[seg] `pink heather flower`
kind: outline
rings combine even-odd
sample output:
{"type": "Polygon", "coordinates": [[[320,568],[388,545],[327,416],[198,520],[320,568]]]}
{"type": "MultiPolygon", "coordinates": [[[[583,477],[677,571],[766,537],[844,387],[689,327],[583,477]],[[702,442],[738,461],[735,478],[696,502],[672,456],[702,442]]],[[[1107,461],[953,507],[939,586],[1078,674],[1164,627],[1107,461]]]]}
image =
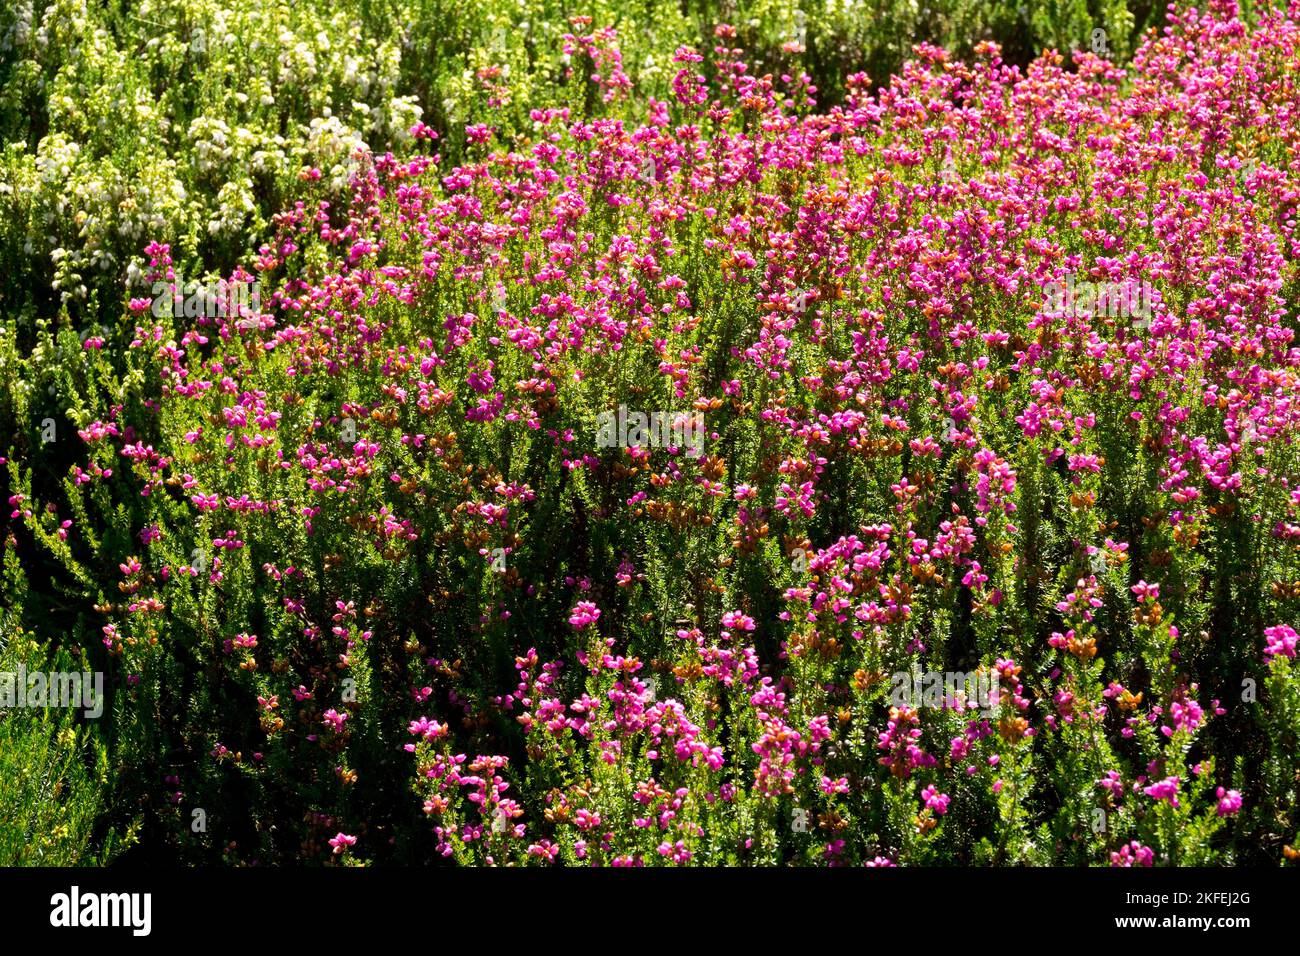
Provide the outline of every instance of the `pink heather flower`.
{"type": "Polygon", "coordinates": [[[1222,787],[1218,787],[1215,794],[1219,800],[1217,807],[1217,814],[1221,817],[1235,815],[1240,809],[1242,805],[1242,794],[1236,790],[1226,790],[1222,787]]]}
{"type": "Polygon", "coordinates": [[[1174,775],[1145,788],[1143,792],[1148,796],[1158,800],[1167,800],[1173,808],[1179,807],[1177,796],[1180,779],[1174,775]]]}
{"type": "Polygon", "coordinates": [[[1098,786],[1111,792],[1114,796],[1118,797],[1122,796],[1124,788],[1120,773],[1116,770],[1107,771],[1106,776],[1097,782],[1098,786]]]}
{"type": "Polygon", "coordinates": [[[657,851],[661,856],[670,857],[676,863],[682,863],[686,862],[690,859],[692,854],[685,847],[684,842],[679,840],[674,845],[666,841],[662,843],[657,847],[657,851]]]}
{"type": "Polygon", "coordinates": [[[933,785],[929,785],[921,792],[921,797],[926,807],[932,810],[939,816],[946,814],[950,800],[950,797],[946,794],[939,793],[933,785]]]}
{"type": "Polygon", "coordinates": [[[1264,653],[1266,658],[1274,658],[1280,656],[1291,658],[1296,658],[1297,633],[1293,628],[1287,625],[1278,625],[1264,629],[1267,643],[1264,653]]]}
{"type": "Polygon", "coordinates": [[[573,608],[568,622],[577,630],[581,630],[597,621],[601,613],[600,609],[593,603],[588,601],[581,601],[573,608]]]}
{"type": "Polygon", "coordinates": [[[1112,867],[1131,867],[1135,866],[1148,867],[1153,866],[1154,854],[1152,850],[1136,841],[1131,841],[1130,843],[1110,855],[1112,867]]]}
{"type": "Polygon", "coordinates": [[[340,714],[332,708],[324,713],[322,723],[336,732],[341,732],[347,718],[347,714],[340,714]]]}
{"type": "Polygon", "coordinates": [[[333,854],[336,855],[343,853],[345,849],[355,845],[357,841],[357,837],[340,832],[328,841],[333,848],[333,854]]]}
{"type": "Polygon", "coordinates": [[[834,780],[826,776],[822,776],[820,784],[820,788],[825,795],[832,795],[838,793],[849,793],[850,787],[847,778],[843,777],[834,780]]]}
{"type": "Polygon", "coordinates": [[[1157,600],[1159,596],[1159,584],[1149,584],[1143,579],[1131,587],[1131,589],[1140,604],[1149,598],[1153,600],[1157,600]]]}
{"type": "Polygon", "coordinates": [[[559,846],[554,844],[549,840],[543,839],[538,843],[529,845],[527,852],[529,856],[540,857],[546,858],[548,862],[554,862],[560,851],[559,846]]]}
{"type": "Polygon", "coordinates": [[[842,854],[846,845],[844,839],[836,839],[825,845],[822,853],[823,859],[827,860],[830,865],[837,865],[838,859],[842,854]]]}
{"type": "Polygon", "coordinates": [[[751,632],[756,629],[756,625],[752,618],[737,611],[726,612],[722,616],[722,623],[725,628],[738,628],[747,632],[751,632]]]}
{"type": "Polygon", "coordinates": [[[897,865],[887,858],[882,856],[877,856],[863,865],[869,868],[893,868],[897,865]]]}
{"type": "Polygon", "coordinates": [[[1165,726],[1161,728],[1163,734],[1167,737],[1171,737],[1174,732],[1183,730],[1194,731],[1202,724],[1204,715],[1201,707],[1194,699],[1184,702],[1174,701],[1170,707],[1170,715],[1172,719],[1173,727],[1165,726]]]}

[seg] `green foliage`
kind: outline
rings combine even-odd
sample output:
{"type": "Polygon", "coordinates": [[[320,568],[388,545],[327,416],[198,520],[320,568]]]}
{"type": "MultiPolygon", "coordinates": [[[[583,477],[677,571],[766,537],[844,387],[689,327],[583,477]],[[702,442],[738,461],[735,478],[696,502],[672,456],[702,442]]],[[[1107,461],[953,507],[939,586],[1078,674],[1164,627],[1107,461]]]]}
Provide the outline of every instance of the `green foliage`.
{"type": "MultiPolygon", "coordinates": [[[[106,746],[92,722],[83,722],[78,709],[7,708],[0,708],[0,866],[98,866],[108,863],[133,841],[133,829],[121,834],[103,829],[109,786],[109,762],[106,746]]],[[[85,670],[66,650],[50,656],[35,639],[13,623],[18,615],[0,609],[0,674],[18,674],[21,666],[28,672],[85,670]]]]}

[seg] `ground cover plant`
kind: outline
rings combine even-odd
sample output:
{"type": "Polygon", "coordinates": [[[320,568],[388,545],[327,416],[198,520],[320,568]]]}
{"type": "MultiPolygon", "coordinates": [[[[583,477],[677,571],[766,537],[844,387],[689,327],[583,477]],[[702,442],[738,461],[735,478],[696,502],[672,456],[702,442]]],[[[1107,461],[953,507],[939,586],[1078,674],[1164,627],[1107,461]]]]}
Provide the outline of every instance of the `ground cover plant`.
{"type": "Polygon", "coordinates": [[[864,70],[884,84],[910,54],[913,42],[932,42],[966,55],[983,38],[1001,41],[1011,62],[1024,63],[1045,48],[1092,47],[1098,29],[1109,56],[1127,58],[1141,30],[1159,21],[1160,7],[1145,0],[1035,4],[942,0],[922,6],[910,0],[691,0],[681,3],[533,0],[490,2],[321,0],[299,5],[267,0],[17,0],[0,11],[0,203],[0,265],[10,280],[0,287],[0,307],[20,336],[65,305],[77,326],[115,320],[122,309],[122,278],[142,266],[141,250],[150,241],[166,242],[185,275],[196,280],[225,273],[269,235],[273,216],[295,199],[299,174],[310,167],[342,185],[354,147],[408,154],[410,125],[421,120],[441,131],[440,153],[449,164],[461,161],[469,124],[492,124],[503,144],[530,133],[533,106],[563,104],[577,117],[615,116],[639,123],[645,97],[669,97],[677,46],[699,42],[718,21],[734,24],[755,73],[809,72],[823,105],[842,101],[846,76],[864,70]],[[633,96],[609,101],[590,82],[592,59],[563,43],[576,15],[617,38],[618,74],[633,96]]]}
{"type": "MultiPolygon", "coordinates": [[[[1300,694],[1295,667],[1300,551],[1296,327],[1300,8],[1174,7],[1126,53],[1133,9],[1046,18],[1079,48],[1012,64],[992,38],[955,52],[921,42],[888,80],[851,70],[851,44],[826,97],[797,40],[745,48],[762,29],[684,5],[653,13],[678,31],[644,78],[646,34],[557,8],[508,35],[515,71],[428,16],[392,42],[400,16],[364,6],[357,26],[322,3],[291,13],[254,2],[211,6],[234,36],[278,36],[259,17],[324,18],[310,58],[281,38],[262,59],[205,51],[277,91],[242,136],[199,113],[232,107],[233,86],[182,76],[169,103],[132,77],[185,57],[117,63],[106,27],[81,43],[105,47],[102,110],[50,92],[49,126],[120,114],[128,90],[143,130],[168,115],[202,126],[204,149],[147,155],[127,138],[81,167],[111,198],[103,218],[64,221],[82,174],[35,159],[43,185],[10,189],[5,248],[15,271],[0,346],[5,495],[0,670],[102,673],[102,716],[13,705],[0,711],[0,860],[606,865],[1282,865],[1295,859],[1300,694]],[[42,209],[69,235],[53,274],[18,242],[43,242],[42,209]],[[455,70],[422,69],[416,37],[462,38],[455,70]],[[310,62],[330,77],[281,102],[279,73],[310,62]],[[176,202],[136,214],[125,184],[153,182],[176,202]],[[343,88],[360,84],[363,98],[322,119],[343,88]],[[462,63],[472,69],[462,100],[447,95],[462,63]]],[[[12,69],[6,97],[44,96],[39,56],[12,69]]],[[[18,181],[34,160],[13,138],[5,160],[18,181]]],[[[34,136],[28,107],[13,108],[7,137],[34,136]]],[[[51,5],[41,23],[74,23],[85,7],[51,5]]],[[[180,6],[111,14],[168,23],[180,6]]]]}

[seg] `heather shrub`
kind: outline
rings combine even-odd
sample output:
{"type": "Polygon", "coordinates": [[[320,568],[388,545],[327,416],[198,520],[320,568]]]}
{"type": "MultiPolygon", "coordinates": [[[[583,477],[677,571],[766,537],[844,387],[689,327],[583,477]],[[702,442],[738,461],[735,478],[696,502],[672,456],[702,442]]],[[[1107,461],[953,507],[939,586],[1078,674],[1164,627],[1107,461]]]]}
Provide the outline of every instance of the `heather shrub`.
{"type": "Polygon", "coordinates": [[[587,0],[577,5],[534,0],[466,4],[427,0],[396,6],[363,0],[318,0],[306,5],[253,0],[147,0],[90,5],[82,0],[21,0],[0,13],[0,210],[0,265],[11,279],[0,290],[0,303],[29,348],[35,318],[51,318],[65,305],[78,329],[116,320],[128,287],[138,285],[144,244],[166,242],[186,278],[202,281],[230,271],[243,251],[266,240],[274,214],[293,200],[300,175],[311,167],[342,187],[354,147],[408,154],[410,126],[422,120],[441,132],[444,159],[463,159],[467,124],[489,124],[507,145],[531,135],[530,108],[564,104],[576,118],[640,119],[638,103],[669,96],[675,48],[694,43],[720,20],[735,24],[756,73],[807,73],[826,104],[840,101],[845,76],[863,69],[884,83],[920,41],[942,44],[964,54],[985,37],[1013,43],[1015,62],[1026,62],[1044,48],[1087,48],[1100,29],[1108,56],[1125,61],[1139,32],[1157,21],[1152,4],[1078,1],[1032,10],[1021,4],[771,0],[658,4],[587,0]],[[603,70],[606,85],[591,82],[603,70]]]}
{"type": "MultiPolygon", "coordinates": [[[[109,770],[106,749],[93,728],[79,724],[76,712],[5,706],[0,712],[0,814],[0,866],[34,865],[45,866],[102,865],[114,858],[124,842],[119,834],[98,832],[104,814],[109,770]]],[[[66,651],[51,656],[34,638],[12,623],[7,612],[0,612],[6,638],[0,643],[0,674],[17,673],[19,666],[29,671],[70,670],[77,666],[66,651]]]]}
{"type": "Polygon", "coordinates": [[[811,74],[751,70],[739,25],[674,50],[653,98],[628,93],[622,34],[584,23],[560,42],[601,104],[535,105],[544,88],[508,102],[474,102],[447,161],[435,126],[413,121],[399,150],[357,149],[293,175],[292,197],[266,224],[225,278],[261,288],[257,306],[234,312],[159,309],[149,290],[188,279],[185,242],[150,236],[120,317],[87,330],[65,313],[0,339],[8,493],[5,596],[29,631],[56,627],[110,678],[109,760],[98,833],[139,833],[138,854],[207,862],[710,864],[1195,865],[1293,859],[1300,695],[1294,672],[1300,569],[1294,426],[1297,161],[1296,8],[1253,27],[1219,4],[1177,14],[1122,67],[1087,50],[1014,67],[987,41],[965,61],[925,44],[883,90],[850,74],[840,105],[818,108],[811,74]]]}

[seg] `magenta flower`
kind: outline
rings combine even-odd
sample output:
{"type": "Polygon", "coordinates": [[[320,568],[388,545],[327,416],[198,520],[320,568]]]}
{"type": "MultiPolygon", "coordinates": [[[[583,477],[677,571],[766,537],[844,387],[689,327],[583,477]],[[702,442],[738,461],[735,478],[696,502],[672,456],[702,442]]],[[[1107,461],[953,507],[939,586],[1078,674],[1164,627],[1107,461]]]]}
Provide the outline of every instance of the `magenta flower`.
{"type": "Polygon", "coordinates": [[[1291,627],[1287,625],[1276,625],[1265,629],[1266,645],[1265,656],[1270,659],[1282,656],[1296,658],[1297,638],[1297,632],[1291,627]]]}
{"type": "Polygon", "coordinates": [[[581,601],[573,608],[568,622],[578,631],[596,623],[602,613],[594,603],[587,601],[581,601]]]}
{"type": "Polygon", "coordinates": [[[1180,779],[1175,776],[1170,776],[1142,790],[1148,796],[1158,800],[1167,800],[1173,808],[1179,807],[1177,795],[1180,779]]]}
{"type": "Polygon", "coordinates": [[[939,793],[936,787],[929,785],[924,789],[920,795],[926,807],[941,816],[946,814],[950,801],[950,797],[946,794],[939,793]]]}
{"type": "Polygon", "coordinates": [[[333,848],[333,854],[338,855],[342,853],[347,849],[355,845],[357,841],[357,837],[340,832],[328,841],[333,848]]]}
{"type": "Polygon", "coordinates": [[[737,611],[729,611],[722,614],[722,623],[724,627],[729,629],[736,628],[750,633],[756,629],[756,625],[752,618],[737,611]]]}
{"type": "Polygon", "coordinates": [[[1110,854],[1111,867],[1152,867],[1154,860],[1154,852],[1148,847],[1144,846],[1137,841],[1132,841],[1119,850],[1110,854]]]}
{"type": "Polygon", "coordinates": [[[1181,730],[1194,731],[1201,726],[1204,718],[1203,710],[1195,700],[1190,700],[1183,702],[1175,701],[1169,706],[1173,727],[1165,726],[1160,729],[1165,736],[1170,737],[1174,733],[1181,730]]]}
{"type": "Polygon", "coordinates": [[[1235,815],[1240,809],[1242,805],[1242,794],[1236,790],[1226,790],[1222,787],[1217,787],[1216,794],[1219,801],[1217,807],[1217,814],[1222,817],[1235,815]]]}

